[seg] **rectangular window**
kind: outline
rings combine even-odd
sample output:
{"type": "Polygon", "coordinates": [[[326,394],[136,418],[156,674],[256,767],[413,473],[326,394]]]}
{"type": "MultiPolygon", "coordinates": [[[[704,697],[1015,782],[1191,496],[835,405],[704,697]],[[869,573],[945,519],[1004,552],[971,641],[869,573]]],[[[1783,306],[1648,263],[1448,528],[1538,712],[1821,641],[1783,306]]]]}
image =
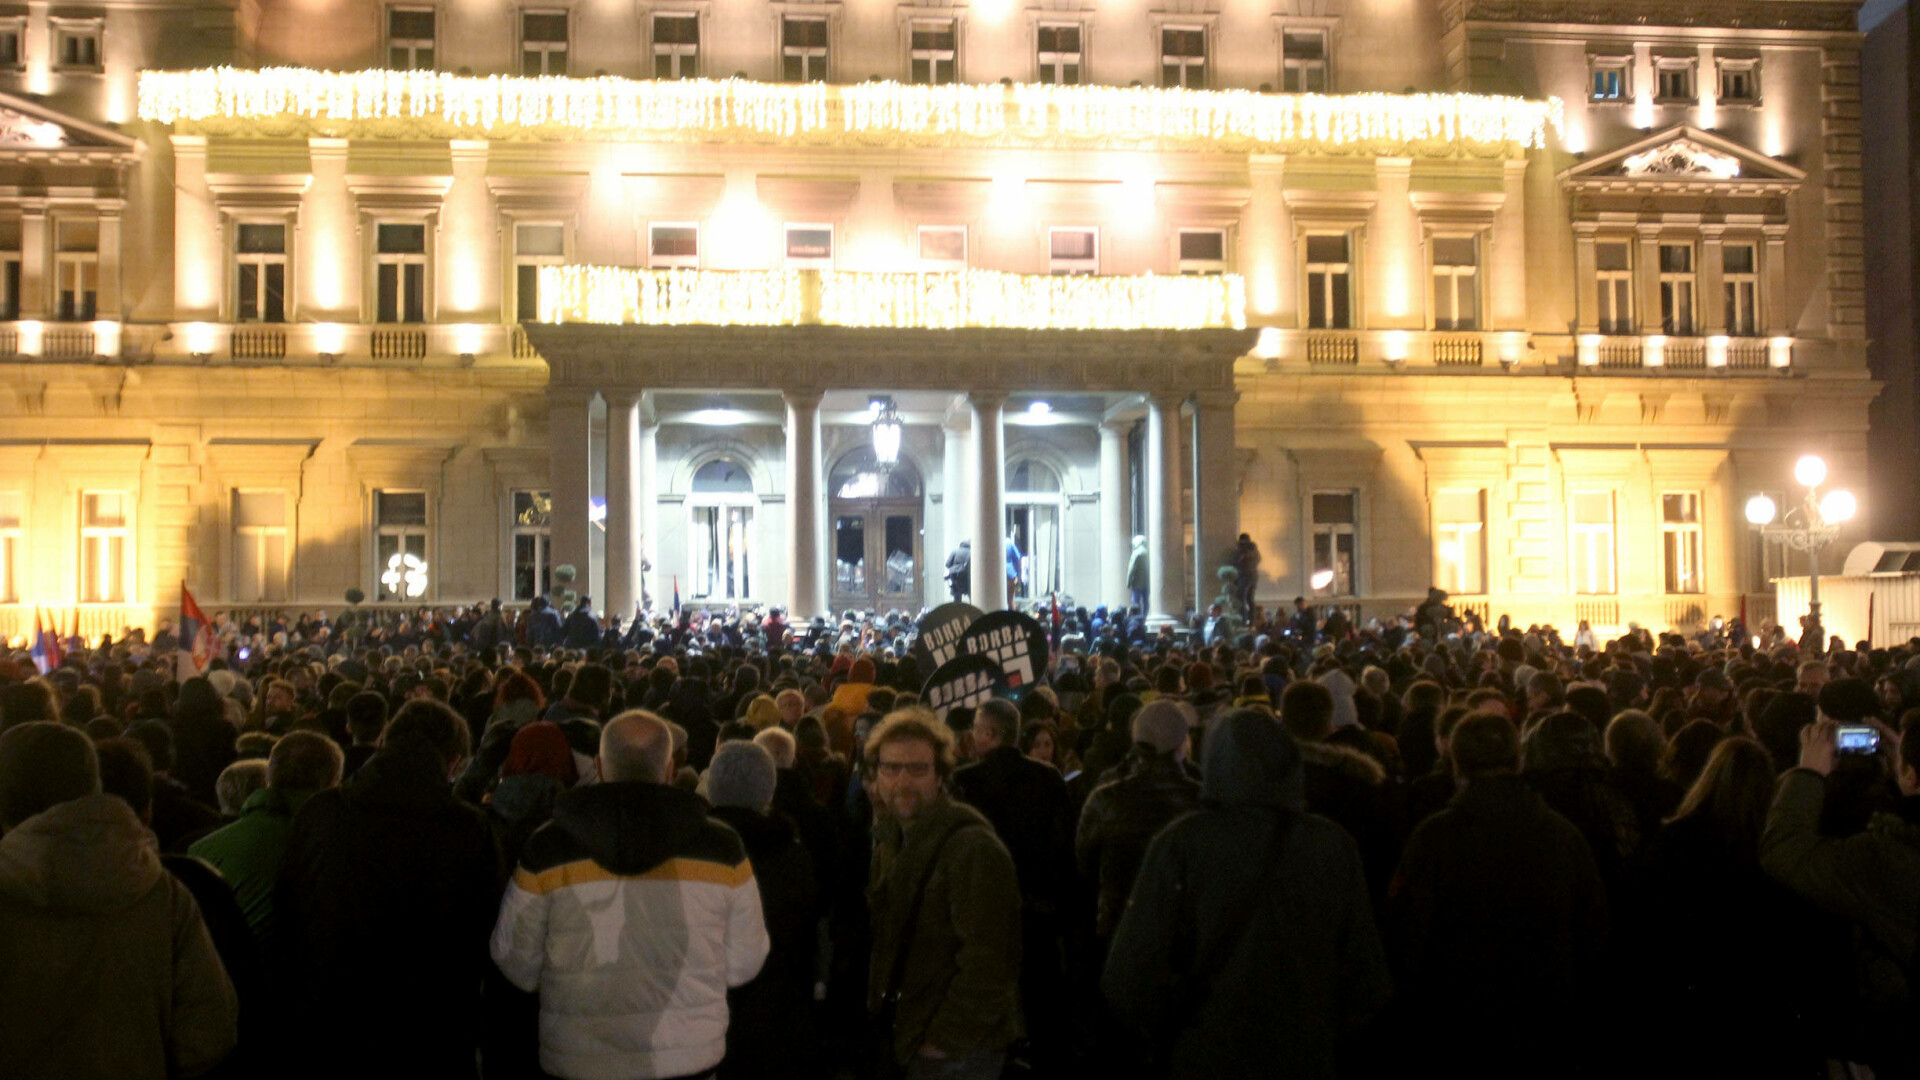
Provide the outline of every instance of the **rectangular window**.
{"type": "Polygon", "coordinates": [[[542,491],[515,491],[513,495],[511,532],[513,599],[517,601],[529,601],[538,596],[548,595],[551,590],[551,502],[549,493],[542,491]]]}
{"type": "Polygon", "coordinates": [[[97,70],[101,67],[101,48],[103,24],[100,20],[70,20],[51,18],[55,67],[64,69],[97,70]]]}
{"type": "Polygon", "coordinates": [[[920,226],[918,230],[919,259],[926,270],[946,271],[964,270],[967,266],[967,229],[963,226],[920,226]]]}
{"type": "Polygon", "coordinates": [[[1718,87],[1717,100],[1723,104],[1756,104],[1759,99],[1758,64],[1756,60],[1720,59],[1718,63],[1718,87]]]}
{"type": "Polygon", "coordinates": [[[435,16],[432,8],[390,7],[387,12],[388,66],[395,70],[432,70],[435,65],[435,16]]]}
{"type": "Polygon", "coordinates": [[[22,562],[22,545],[25,496],[22,491],[0,492],[0,603],[19,603],[19,580],[22,562]]]}
{"type": "Polygon", "coordinates": [[[916,21],[911,24],[911,81],[916,84],[945,85],[957,81],[957,29],[955,20],[916,21]]]}
{"type": "Polygon", "coordinates": [[[1595,58],[1591,60],[1590,99],[1597,102],[1617,102],[1626,100],[1631,95],[1630,76],[1630,60],[1624,57],[1614,58],[1595,58]]]}
{"type": "Polygon", "coordinates": [[[694,269],[699,267],[699,228],[697,223],[654,223],[649,226],[648,266],[655,269],[670,268],[694,269]]]}
{"type": "Polygon", "coordinates": [[[377,321],[383,323],[424,323],[426,275],[426,229],[423,223],[382,223],[377,226],[376,247],[377,321]]]}
{"type": "Polygon", "coordinates": [[[1160,32],[1162,60],[1162,86],[1203,90],[1207,84],[1207,52],[1206,29],[1197,27],[1165,27],[1160,32]]]}
{"type": "Polygon", "coordinates": [[[1038,81],[1043,84],[1062,85],[1081,85],[1083,72],[1082,29],[1079,24],[1043,24],[1037,28],[1037,63],[1038,81]]]}
{"type": "Polygon", "coordinates": [[[1438,330],[1470,331],[1478,328],[1477,312],[1479,291],[1477,277],[1478,241],[1473,237],[1434,237],[1431,243],[1434,328],[1438,330]]]}
{"type": "Polygon", "coordinates": [[[1287,30],[1282,33],[1282,91],[1290,93],[1325,93],[1329,87],[1327,33],[1321,30],[1287,30]]]}
{"type": "Polygon", "coordinates": [[[822,82],[827,80],[829,63],[828,22],[824,17],[784,17],[782,23],[782,76],[786,82],[822,82]]]}
{"type": "Polygon", "coordinates": [[[1597,284],[1597,307],[1599,331],[1604,334],[1624,335],[1633,333],[1633,288],[1630,244],[1623,242],[1600,242],[1595,245],[1597,284]]]}
{"type": "Polygon", "coordinates": [[[514,225],[515,317],[519,322],[536,322],[540,320],[539,290],[539,270],[541,266],[563,264],[565,257],[565,228],[558,224],[521,223],[514,225]]]}
{"type": "Polygon", "coordinates": [[[124,492],[88,492],[81,495],[81,547],[80,600],[87,603],[124,603],[128,597],[127,579],[131,552],[130,514],[133,496],[124,492]]]}
{"type": "Polygon", "coordinates": [[[1662,244],[1659,248],[1661,313],[1663,333],[1670,335],[1685,336],[1694,334],[1694,270],[1691,245],[1662,244]]]}
{"type": "Polygon", "coordinates": [[[1357,549],[1357,492],[1349,490],[1337,492],[1314,492],[1311,496],[1312,590],[1316,595],[1351,596],[1357,594],[1356,553],[1357,549]]]}
{"type": "Polygon", "coordinates": [[[699,49],[700,37],[698,16],[691,14],[656,14],[652,20],[653,37],[654,75],[655,79],[684,79],[697,77],[699,69],[699,49]]]}
{"type": "Polygon", "coordinates": [[[1570,565],[1573,592],[1585,595],[1606,595],[1615,593],[1614,494],[1610,491],[1574,491],[1571,496],[1570,565]]]}
{"type": "Polygon", "coordinates": [[[262,322],[277,323],[286,321],[286,279],[288,264],[285,225],[270,223],[239,223],[236,228],[235,245],[235,318],[237,322],[262,322]]]}
{"type": "Polygon", "coordinates": [[[1677,103],[1690,102],[1695,97],[1694,84],[1694,60],[1657,60],[1656,73],[1656,101],[1677,103]]]}
{"type": "Polygon", "coordinates": [[[1099,237],[1097,228],[1085,227],[1057,227],[1049,229],[1050,269],[1051,274],[1098,274],[1099,237]]]}
{"type": "Polygon", "coordinates": [[[1757,308],[1759,286],[1755,244],[1725,244],[1722,249],[1725,326],[1729,336],[1750,337],[1757,335],[1759,323],[1757,308]]]}
{"type": "Polygon", "coordinates": [[[753,534],[753,505],[725,502],[718,504],[697,504],[690,507],[690,555],[693,573],[692,596],[699,599],[742,600],[751,596],[751,538],[753,534]]]}
{"type": "Polygon", "coordinates": [[[17,69],[23,65],[22,43],[25,37],[25,18],[0,19],[0,68],[17,69]]]}
{"type": "Polygon", "coordinates": [[[1439,587],[1453,594],[1477,595],[1486,592],[1486,492],[1482,489],[1444,490],[1435,493],[1434,504],[1435,581],[1439,587]]]}
{"type": "Polygon", "coordinates": [[[1671,594],[1694,594],[1703,592],[1702,575],[1702,530],[1699,493],[1663,493],[1662,498],[1662,534],[1666,593],[1671,594]]]}
{"type": "Polygon", "coordinates": [[[383,601],[420,598],[426,594],[429,579],[427,501],[424,491],[375,491],[375,575],[376,599],[383,601]]]}
{"type": "Polygon", "coordinates": [[[96,317],[98,278],[98,222],[93,220],[57,222],[56,291],[56,318],[62,321],[93,321],[96,317]]]}
{"type": "Polygon", "coordinates": [[[279,492],[252,492],[236,490],[232,494],[232,515],[234,566],[233,598],[240,603],[278,603],[288,600],[288,557],[290,553],[286,494],[279,492]]]}
{"type": "Polygon", "coordinates": [[[833,256],[833,229],[831,225],[817,224],[788,224],[785,234],[785,248],[786,264],[791,267],[831,269],[833,256]]]}
{"type": "Polygon", "coordinates": [[[1227,271],[1227,255],[1226,232],[1222,229],[1181,229],[1178,235],[1179,253],[1177,271],[1183,274],[1221,274],[1227,271]]]}
{"type": "Polygon", "coordinates": [[[1308,327],[1314,329],[1352,329],[1352,293],[1353,268],[1349,258],[1351,240],[1348,234],[1337,234],[1309,235],[1306,239],[1306,257],[1305,276],[1308,292],[1308,327]]]}
{"type": "Polygon", "coordinates": [[[526,11],[521,13],[521,73],[526,76],[564,76],[567,71],[568,41],[568,15],[562,11],[526,11]]]}

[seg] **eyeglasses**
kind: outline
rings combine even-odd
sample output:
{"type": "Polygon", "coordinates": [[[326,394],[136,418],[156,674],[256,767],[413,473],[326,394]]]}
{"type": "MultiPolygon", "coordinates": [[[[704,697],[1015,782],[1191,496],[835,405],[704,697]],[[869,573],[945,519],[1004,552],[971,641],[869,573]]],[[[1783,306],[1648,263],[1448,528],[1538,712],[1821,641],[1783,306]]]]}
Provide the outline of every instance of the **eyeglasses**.
{"type": "Polygon", "coordinates": [[[878,774],[889,777],[910,776],[917,779],[926,777],[933,772],[934,764],[930,762],[882,762],[877,765],[878,774]]]}

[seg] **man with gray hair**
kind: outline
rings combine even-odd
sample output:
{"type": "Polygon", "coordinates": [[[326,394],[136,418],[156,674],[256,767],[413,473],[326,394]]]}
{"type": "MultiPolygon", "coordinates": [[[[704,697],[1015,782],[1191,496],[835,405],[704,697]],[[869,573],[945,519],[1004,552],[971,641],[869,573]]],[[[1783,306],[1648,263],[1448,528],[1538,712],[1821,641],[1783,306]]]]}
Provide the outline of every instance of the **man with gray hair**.
{"type": "MultiPolygon", "coordinates": [[[[547,1074],[571,1080],[619,1076],[640,1080],[705,1075],[726,1056],[730,1012],[726,993],[757,976],[770,951],[758,884],[740,835],[711,816],[698,796],[673,786],[674,738],[668,722],[645,710],[628,710],[609,721],[601,730],[598,761],[601,783],[568,790],[557,799],[553,819],[530,836],[502,903],[492,937],[491,956],[509,982],[540,997],[540,1066],[547,1074]]],[[[715,762],[718,783],[729,798],[771,798],[769,758],[758,748],[741,742],[742,751],[760,756],[752,763],[715,762]]]]}
{"type": "Polygon", "coordinates": [[[1190,707],[1177,700],[1159,699],[1140,709],[1131,724],[1132,749],[1118,768],[1120,778],[1097,787],[1090,795],[1081,816],[1075,843],[1076,863],[1082,877],[1098,886],[1096,933],[1104,942],[1116,927],[1152,836],[1171,820],[1199,807],[1200,784],[1187,774],[1185,764],[1190,748],[1190,707]]]}
{"type": "MultiPolygon", "coordinates": [[[[757,977],[727,994],[730,1012],[726,1056],[718,1073],[723,1080],[810,1076],[816,1074],[812,1018],[817,949],[816,927],[823,910],[819,880],[811,857],[789,817],[771,809],[776,791],[777,762],[757,740],[753,743],[733,741],[720,744],[705,776],[714,816],[730,825],[740,836],[753,867],[771,947],[766,963],[757,977]]],[[[760,734],[787,736],[776,727],[760,734]]]]}

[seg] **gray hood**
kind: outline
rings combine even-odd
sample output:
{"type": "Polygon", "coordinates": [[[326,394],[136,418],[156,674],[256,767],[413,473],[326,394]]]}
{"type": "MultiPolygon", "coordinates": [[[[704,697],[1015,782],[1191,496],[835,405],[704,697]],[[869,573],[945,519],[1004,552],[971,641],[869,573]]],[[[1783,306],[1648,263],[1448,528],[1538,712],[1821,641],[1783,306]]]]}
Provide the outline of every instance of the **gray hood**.
{"type": "Polygon", "coordinates": [[[1299,811],[1306,809],[1302,755],[1293,737],[1270,715],[1253,709],[1234,709],[1216,718],[1205,736],[1202,800],[1210,804],[1273,806],[1299,811]]]}
{"type": "Polygon", "coordinates": [[[95,794],[58,804],[18,825],[0,838],[0,893],[30,906],[54,912],[94,914],[118,911],[141,899],[163,875],[155,838],[124,800],[113,795],[95,794]]]}

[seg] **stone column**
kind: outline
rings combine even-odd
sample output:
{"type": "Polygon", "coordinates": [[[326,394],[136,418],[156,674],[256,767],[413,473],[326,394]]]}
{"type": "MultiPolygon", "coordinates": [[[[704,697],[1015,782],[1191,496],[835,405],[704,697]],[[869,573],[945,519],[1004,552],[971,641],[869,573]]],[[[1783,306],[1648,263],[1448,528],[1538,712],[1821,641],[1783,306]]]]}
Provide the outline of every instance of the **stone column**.
{"type": "Polygon", "coordinates": [[[1109,419],[1100,422],[1100,458],[1099,462],[1101,543],[1100,603],[1125,605],[1129,601],[1126,579],[1127,564],[1131,551],[1131,534],[1125,498],[1129,490],[1126,456],[1129,422],[1109,419]]]}
{"type": "Polygon", "coordinates": [[[789,618],[796,622],[827,613],[821,565],[822,513],[820,493],[822,448],[819,409],[823,394],[820,390],[784,391],[786,407],[789,583],[789,618]]]}
{"type": "Polygon", "coordinates": [[[642,401],[639,410],[639,438],[634,495],[638,507],[637,520],[639,533],[637,569],[652,564],[652,570],[638,569],[636,574],[639,584],[636,599],[654,596],[657,605],[659,594],[657,442],[658,421],[649,403],[642,401]]]}
{"type": "Polygon", "coordinates": [[[204,135],[171,135],[174,158],[174,229],[175,319],[220,322],[224,260],[222,225],[206,181],[208,139],[204,135]]]}
{"type": "Polygon", "coordinates": [[[1170,391],[1159,391],[1149,395],[1146,440],[1146,519],[1150,568],[1148,597],[1149,619],[1156,624],[1181,621],[1185,608],[1183,521],[1179,501],[1181,481],[1179,435],[1181,394],[1170,391]]]}
{"type": "Polygon", "coordinates": [[[624,624],[631,622],[639,592],[637,543],[640,531],[636,493],[636,460],[640,390],[625,389],[607,392],[606,449],[606,553],[604,610],[621,618],[624,624]]]}
{"type": "Polygon", "coordinates": [[[591,448],[591,409],[594,390],[564,387],[548,390],[549,485],[551,504],[551,556],[554,566],[571,565],[576,569],[574,591],[586,593],[592,578],[590,534],[591,448]]]}
{"type": "Polygon", "coordinates": [[[1230,557],[1239,533],[1238,464],[1235,459],[1233,408],[1239,394],[1232,390],[1198,391],[1193,396],[1194,457],[1193,480],[1195,535],[1194,563],[1196,604],[1204,607],[1218,592],[1216,572],[1230,557]]]}
{"type": "Polygon", "coordinates": [[[971,464],[976,491],[972,555],[972,604],[987,612],[1005,609],[1009,602],[1006,572],[1004,486],[1004,410],[1006,394],[995,392],[973,392],[968,395],[972,413],[971,464]]]}
{"type": "Polygon", "coordinates": [[[967,508],[969,500],[966,480],[968,464],[967,438],[968,417],[966,412],[956,408],[950,411],[942,423],[943,453],[942,547],[937,564],[940,575],[937,585],[941,592],[937,594],[943,600],[952,594],[946,591],[945,560],[962,540],[970,537],[967,508]]]}
{"type": "MultiPolygon", "coordinates": [[[[1485,313],[1481,326],[1490,330],[1525,330],[1527,326],[1527,296],[1526,208],[1525,203],[1527,160],[1505,161],[1503,171],[1503,200],[1495,215],[1487,247],[1488,268],[1481,300],[1485,313]]],[[[1592,235],[1588,232],[1583,241],[1588,258],[1592,257],[1592,235]]],[[[1590,281],[1590,276],[1576,279],[1582,283],[1590,281]]]]}

